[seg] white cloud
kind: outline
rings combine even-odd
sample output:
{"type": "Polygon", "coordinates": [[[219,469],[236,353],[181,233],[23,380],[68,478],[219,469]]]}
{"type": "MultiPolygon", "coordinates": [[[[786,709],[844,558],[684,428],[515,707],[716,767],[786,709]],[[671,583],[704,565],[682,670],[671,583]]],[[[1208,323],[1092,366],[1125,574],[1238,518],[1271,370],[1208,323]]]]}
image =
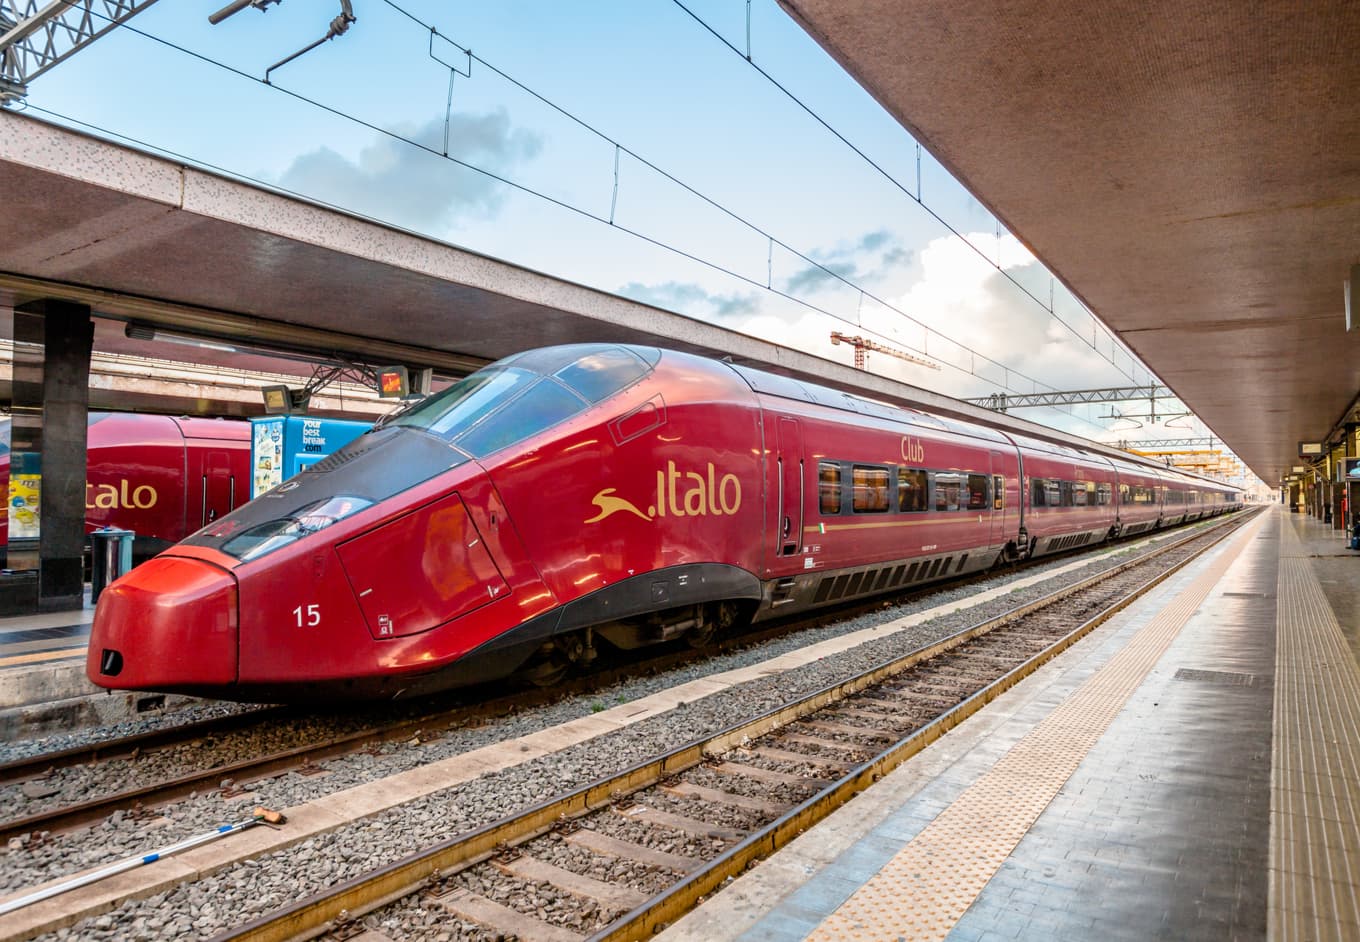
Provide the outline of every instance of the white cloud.
{"type": "MultiPolygon", "coordinates": [[[[399,136],[413,140],[437,153],[382,135],[362,150],[354,161],[325,146],[297,158],[279,178],[277,184],[291,191],[412,230],[438,235],[457,225],[459,219],[494,217],[505,199],[505,186],[486,175],[442,158],[445,124],[441,117],[419,127],[401,126],[394,129],[399,136]]],[[[468,163],[500,174],[535,157],[543,145],[537,134],[512,127],[507,112],[500,110],[482,115],[454,115],[449,130],[450,154],[468,163]]]]}

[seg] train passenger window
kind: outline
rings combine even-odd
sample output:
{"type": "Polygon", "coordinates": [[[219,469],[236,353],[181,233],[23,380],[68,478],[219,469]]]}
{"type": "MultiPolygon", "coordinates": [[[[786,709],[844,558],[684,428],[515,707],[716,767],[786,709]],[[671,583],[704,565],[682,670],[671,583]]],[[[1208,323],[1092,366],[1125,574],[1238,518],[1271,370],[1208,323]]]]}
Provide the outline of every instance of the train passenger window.
{"type": "Polygon", "coordinates": [[[965,476],[954,472],[933,472],[935,497],[934,510],[939,511],[954,511],[960,509],[960,498],[965,485],[965,476]]]}
{"type": "Polygon", "coordinates": [[[988,484],[987,475],[969,474],[967,478],[967,510],[986,510],[988,503],[988,484]]]}
{"type": "Polygon", "coordinates": [[[1121,505],[1130,503],[1130,486],[1126,484],[1120,484],[1120,501],[1121,505]]]}
{"type": "Polygon", "coordinates": [[[1000,475],[993,475],[993,510],[1000,510],[1004,509],[1004,478],[1000,475]]]}
{"type": "Polygon", "coordinates": [[[820,462],[818,467],[819,481],[819,508],[822,515],[834,515],[840,513],[841,503],[841,469],[839,464],[831,462],[820,462]]]}
{"type": "Polygon", "coordinates": [[[606,348],[584,356],[573,363],[557,371],[554,375],[589,402],[598,402],[623,389],[650,372],[650,367],[630,352],[622,348],[606,348]]]}
{"type": "Polygon", "coordinates": [[[1095,485],[1096,491],[1096,504],[1102,506],[1106,506],[1110,504],[1112,500],[1112,486],[1108,483],[1100,483],[1095,485]]]}
{"type": "Polygon", "coordinates": [[[889,473],[887,468],[868,467],[855,464],[852,468],[853,489],[852,494],[852,504],[854,513],[870,513],[885,512],[889,509],[888,492],[889,473]]]}
{"type": "Polygon", "coordinates": [[[1051,479],[1034,478],[1032,482],[1032,507],[1059,507],[1067,505],[1064,498],[1070,499],[1070,484],[1065,488],[1066,483],[1051,479]]]}
{"type": "Polygon", "coordinates": [[[898,512],[925,512],[928,508],[928,471],[898,467],[898,512]]]}
{"type": "Polygon", "coordinates": [[[491,416],[454,439],[454,445],[478,458],[529,437],[562,421],[583,410],[583,401],[554,380],[543,379],[516,398],[505,404],[491,416]]]}
{"type": "Polygon", "coordinates": [[[1086,506],[1088,494],[1084,482],[1075,482],[1067,485],[1068,492],[1070,496],[1069,506],[1086,506]]]}

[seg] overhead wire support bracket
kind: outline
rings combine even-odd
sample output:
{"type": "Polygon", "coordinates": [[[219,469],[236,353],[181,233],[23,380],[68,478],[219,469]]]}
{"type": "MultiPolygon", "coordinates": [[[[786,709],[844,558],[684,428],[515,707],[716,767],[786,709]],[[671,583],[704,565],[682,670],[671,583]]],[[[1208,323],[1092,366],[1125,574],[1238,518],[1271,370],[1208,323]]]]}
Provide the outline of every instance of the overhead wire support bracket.
{"type": "Polygon", "coordinates": [[[230,4],[208,16],[209,24],[215,25],[243,10],[248,6],[252,6],[264,12],[271,3],[281,3],[283,0],[234,0],[230,4]]]}
{"type": "Polygon", "coordinates": [[[271,66],[265,72],[264,82],[270,85],[270,74],[274,71],[328,41],[343,35],[357,19],[354,15],[350,0],[340,0],[341,6],[341,13],[332,20],[327,32],[323,37],[271,66]]]}
{"type": "Polygon", "coordinates": [[[447,68],[449,72],[449,76],[444,133],[444,143],[442,156],[448,158],[451,132],[452,101],[456,76],[460,75],[471,79],[472,53],[470,49],[464,49],[441,34],[432,25],[429,29],[429,43],[427,51],[428,57],[447,68]],[[455,65],[442,59],[435,53],[434,43],[436,36],[467,56],[467,67],[465,72],[460,71],[455,65]]]}

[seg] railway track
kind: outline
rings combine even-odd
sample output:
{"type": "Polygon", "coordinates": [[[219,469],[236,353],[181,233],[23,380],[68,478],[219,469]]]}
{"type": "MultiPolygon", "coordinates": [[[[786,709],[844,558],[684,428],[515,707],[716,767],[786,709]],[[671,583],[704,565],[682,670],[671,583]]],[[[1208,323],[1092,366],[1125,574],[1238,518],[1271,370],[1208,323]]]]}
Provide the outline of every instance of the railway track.
{"type": "Polygon", "coordinates": [[[1247,521],[1241,518],[1144,556],[755,717],[319,893],[214,938],[214,942],[354,936],[390,924],[457,925],[462,938],[511,936],[565,942],[648,937],[756,861],[771,853],[951,729],[1247,521]]]}
{"type": "MultiPolygon", "coordinates": [[[[141,816],[189,796],[216,789],[225,799],[241,795],[246,786],[288,773],[317,774],[328,760],[399,742],[428,742],[459,726],[476,725],[517,710],[532,709],[573,696],[590,695],[639,673],[666,671],[862,613],[912,601],[947,588],[956,589],[985,578],[986,574],[946,584],[846,605],[812,615],[772,623],[717,642],[702,649],[668,650],[601,669],[547,690],[519,690],[505,696],[478,699],[478,692],[432,699],[427,709],[399,708],[400,717],[380,722],[364,722],[334,733],[303,728],[293,734],[315,741],[230,761],[215,761],[215,747],[259,728],[292,722],[305,726],[313,719],[305,710],[287,707],[268,707],[160,729],[0,764],[0,788],[26,782],[60,791],[60,772],[121,762],[145,763],[154,755],[177,749],[183,754],[174,761],[193,765],[186,770],[160,768],[137,777],[151,781],[131,788],[100,789],[98,784],[80,784],[81,800],[45,808],[15,817],[0,816],[0,842],[33,833],[60,834],[98,822],[119,811],[141,816]]],[[[1033,565],[1051,564],[1056,557],[1047,557],[1033,565]]]]}

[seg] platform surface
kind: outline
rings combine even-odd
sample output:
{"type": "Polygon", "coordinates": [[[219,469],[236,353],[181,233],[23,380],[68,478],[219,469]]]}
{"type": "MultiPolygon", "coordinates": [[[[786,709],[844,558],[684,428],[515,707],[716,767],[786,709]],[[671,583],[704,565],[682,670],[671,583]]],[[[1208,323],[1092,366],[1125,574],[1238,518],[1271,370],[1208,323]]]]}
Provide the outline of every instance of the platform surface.
{"type": "Polygon", "coordinates": [[[1360,579],[1360,559],[1330,527],[1276,506],[828,819],[659,936],[664,939],[818,940],[1203,939],[1360,940],[1360,579]]]}

